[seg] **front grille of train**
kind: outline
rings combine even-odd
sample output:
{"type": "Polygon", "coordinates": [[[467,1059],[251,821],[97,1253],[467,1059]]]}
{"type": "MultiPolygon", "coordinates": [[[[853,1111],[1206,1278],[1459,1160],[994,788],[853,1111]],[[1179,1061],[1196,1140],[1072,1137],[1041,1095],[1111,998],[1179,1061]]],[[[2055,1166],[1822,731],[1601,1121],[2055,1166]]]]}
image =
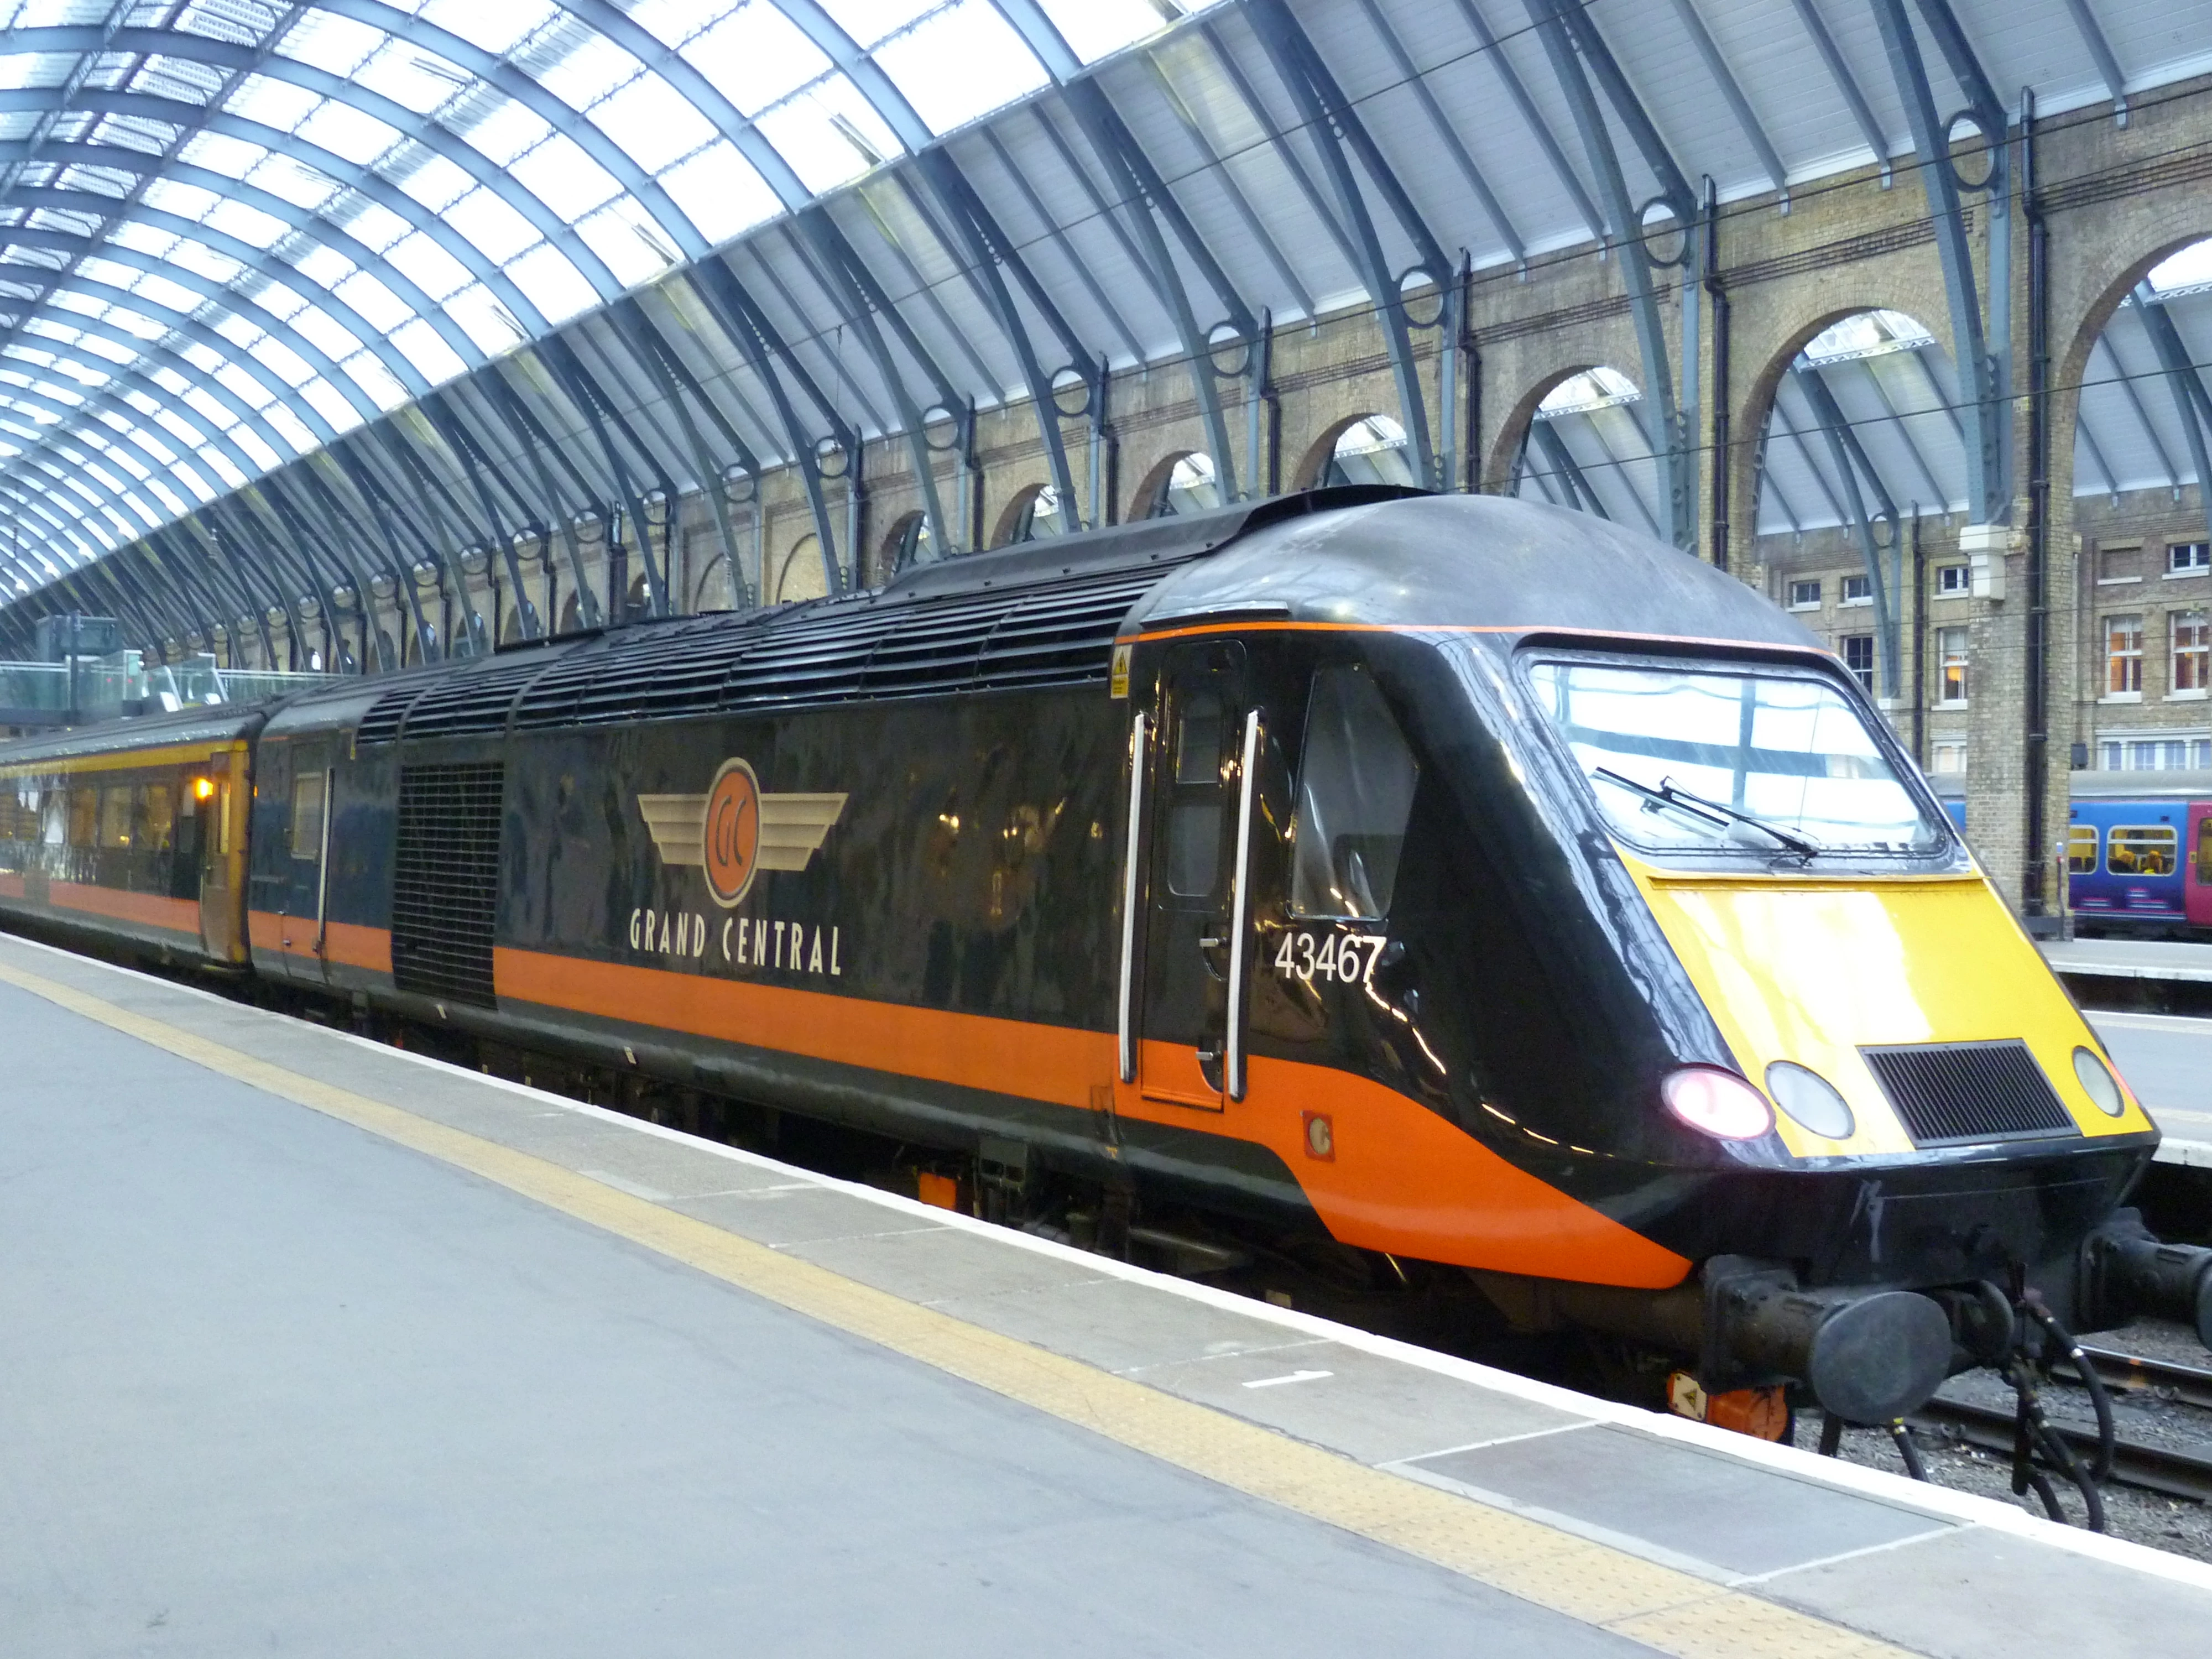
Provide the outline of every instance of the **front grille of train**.
{"type": "Polygon", "coordinates": [[[404,765],[400,770],[392,902],[392,959],[395,984],[402,991],[484,1007],[495,1006],[493,946],[501,838],[503,766],[499,763],[404,765]]]}
{"type": "Polygon", "coordinates": [[[2078,1128],[2024,1042],[2007,1041],[1868,1048],[1861,1050],[1917,1146],[1924,1147],[2077,1133],[2078,1128]]]}

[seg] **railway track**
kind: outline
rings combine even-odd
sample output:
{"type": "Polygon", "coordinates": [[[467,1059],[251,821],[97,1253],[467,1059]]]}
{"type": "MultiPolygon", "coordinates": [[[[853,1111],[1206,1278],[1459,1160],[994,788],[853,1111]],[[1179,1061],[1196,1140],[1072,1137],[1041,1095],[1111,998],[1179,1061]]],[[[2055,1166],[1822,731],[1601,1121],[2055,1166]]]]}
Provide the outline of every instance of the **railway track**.
{"type": "MultiPolygon", "coordinates": [[[[2118,1482],[2161,1493],[2212,1504],[2212,1457],[2122,1436],[2115,1443],[2112,1474],[2118,1482]]],[[[2083,1352],[2101,1381],[2118,1395],[2148,1393],[2159,1398],[2212,1410],[2212,1371],[2084,1345],[2083,1352]]],[[[1962,1401],[1940,1394],[1907,1419],[1915,1429],[2009,1457],[2014,1446],[2015,1420],[2014,1410],[1962,1401]]],[[[2051,1426],[2086,1460],[2097,1452],[2095,1429],[2053,1419],[2051,1426]]],[[[2056,1376],[2079,1382],[2079,1376],[2069,1364],[2054,1367],[2056,1376]]]]}

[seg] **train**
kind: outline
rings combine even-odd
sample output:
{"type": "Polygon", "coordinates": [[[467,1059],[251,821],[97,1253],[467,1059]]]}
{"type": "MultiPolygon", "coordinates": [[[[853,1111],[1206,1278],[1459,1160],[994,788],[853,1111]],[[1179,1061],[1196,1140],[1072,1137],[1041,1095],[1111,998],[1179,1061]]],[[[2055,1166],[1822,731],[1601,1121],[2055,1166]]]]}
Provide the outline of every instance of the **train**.
{"type": "Polygon", "coordinates": [[[1533,502],[1366,487],[1320,490],[926,563],[872,591],[750,611],[632,623],[232,708],[149,718],[0,744],[0,917],[453,1034],[860,1129],[965,1159],[1006,1218],[1074,1191],[1109,1218],[1170,1203],[1469,1284],[1517,1331],[1589,1333],[1665,1358],[1698,1401],[1809,1398],[1841,1421],[1887,1424],[2013,1338],[1990,1298],[2098,1328],[2137,1310],[2183,1317],[2212,1342],[2212,1251],[2160,1244],[2126,1205],[2159,1133],[1856,683],[1816,638],[1741,580],[1617,526],[1533,502]]]}
{"type": "MultiPolygon", "coordinates": [[[[2076,932],[2087,936],[2212,939],[2212,770],[2177,769],[2162,770],[2076,770],[2069,775],[2070,807],[2067,829],[2068,904],[2076,932]]],[[[1967,828],[1964,781],[1953,774],[1936,781],[1945,809],[1961,832],[1967,828]]]]}

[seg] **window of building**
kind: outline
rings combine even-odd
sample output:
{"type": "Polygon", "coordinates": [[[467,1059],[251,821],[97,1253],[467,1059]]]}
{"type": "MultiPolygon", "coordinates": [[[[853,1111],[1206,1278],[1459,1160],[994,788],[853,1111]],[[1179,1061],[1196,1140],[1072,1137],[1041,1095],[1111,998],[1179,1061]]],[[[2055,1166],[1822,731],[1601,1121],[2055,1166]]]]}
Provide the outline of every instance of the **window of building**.
{"type": "Polygon", "coordinates": [[[2161,877],[2172,874],[2177,866],[2179,836],[2172,825],[2114,827],[2107,836],[2106,872],[2121,876],[2161,877]]]}
{"type": "Polygon", "coordinates": [[[2068,845],[2068,868],[2070,873],[2083,874],[2094,873],[2099,865],[2100,844],[2099,832],[2094,826],[2076,824],[2069,829],[2068,845]]]}
{"type": "Polygon", "coordinates": [[[1819,609],[1822,598],[1822,581],[1819,579],[1791,580],[1789,585],[1789,607],[1792,610],[1819,609]]]}
{"type": "Polygon", "coordinates": [[[2172,613],[2170,619],[2172,636],[2172,665],[2171,694],[2178,696],[2202,696],[2212,686],[2212,680],[2208,680],[2208,668],[2212,668],[2212,614],[2202,609],[2172,613]]]}
{"type": "Polygon", "coordinates": [[[1966,597],[1971,592],[1971,578],[1970,567],[1965,564],[1953,564],[1938,567],[1936,571],[1936,592],[1940,597],[1966,597]]]}
{"type": "Polygon", "coordinates": [[[1968,696],[1967,628],[1961,626],[1936,629],[1938,665],[1938,702],[1944,705],[1965,705],[1968,696]]]}
{"type": "Polygon", "coordinates": [[[1875,636],[1869,634],[1844,635],[1841,641],[1841,653],[1845,665],[1870,696],[1875,692],[1875,636]]]}
{"type": "Polygon", "coordinates": [[[290,820],[290,844],[293,857],[310,860],[320,858],[325,797],[324,773],[318,771],[301,773],[295,778],[292,793],[290,820]]]}
{"type": "Polygon", "coordinates": [[[2212,542],[2197,541],[2169,544],[2167,550],[2166,574],[2175,576],[2197,575],[2212,570],[2212,542]]]}
{"type": "Polygon", "coordinates": [[[2138,544],[2100,547],[2098,563],[2098,579],[2100,583],[2137,582],[2142,579],[2142,548],[2138,544]]]}
{"type": "Polygon", "coordinates": [[[1868,576],[1863,575],[1845,575],[1840,579],[1840,603],[1846,605],[1872,605],[1871,579],[1868,576]]]}
{"type": "Polygon", "coordinates": [[[2140,615],[2108,617],[2104,620],[2107,663],[2107,697],[2140,698],[2142,684],[2142,628],[2140,615]]]}
{"type": "Polygon", "coordinates": [[[1371,675],[1355,666],[1325,668],[1316,673],[1301,758],[1298,803],[1293,825],[1292,914],[1299,915],[1380,919],[1388,914],[1419,774],[1418,765],[1371,675]]]}
{"type": "Polygon", "coordinates": [[[1930,771],[1936,775],[1963,775],[1966,769],[1967,745],[1963,742],[1938,742],[1933,745],[1930,753],[1930,771]]]}
{"type": "Polygon", "coordinates": [[[2100,742],[2100,766],[2106,770],[2212,769],[2212,738],[2197,733],[2185,733],[2170,736],[2107,738],[2100,742]]]}

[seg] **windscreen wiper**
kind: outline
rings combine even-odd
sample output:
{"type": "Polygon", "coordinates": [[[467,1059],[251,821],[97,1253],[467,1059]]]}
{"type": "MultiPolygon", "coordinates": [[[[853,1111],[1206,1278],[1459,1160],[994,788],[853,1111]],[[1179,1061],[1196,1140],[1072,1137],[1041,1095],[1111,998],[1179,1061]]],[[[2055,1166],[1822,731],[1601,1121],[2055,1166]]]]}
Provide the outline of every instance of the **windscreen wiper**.
{"type": "Polygon", "coordinates": [[[1739,822],[1767,836],[1801,857],[1811,858],[1824,850],[1816,842],[1735,808],[1685,790],[1666,778],[1656,788],[1605,768],[1596,768],[1592,775],[1632,791],[1654,802],[1723,828],[1729,820],[1739,822]]]}

